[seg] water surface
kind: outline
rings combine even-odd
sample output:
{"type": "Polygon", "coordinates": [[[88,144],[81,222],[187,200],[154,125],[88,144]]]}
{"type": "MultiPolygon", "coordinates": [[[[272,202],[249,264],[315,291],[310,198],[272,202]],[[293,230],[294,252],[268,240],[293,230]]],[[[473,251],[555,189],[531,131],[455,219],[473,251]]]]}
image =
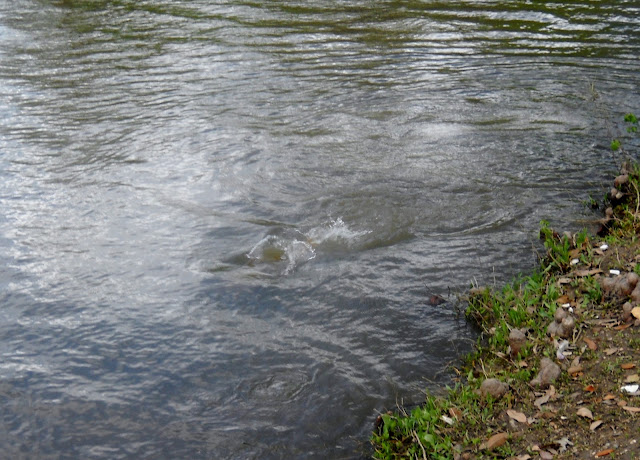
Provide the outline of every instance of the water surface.
{"type": "Polygon", "coordinates": [[[544,218],[572,230],[594,218],[582,201],[602,196],[617,164],[607,148],[624,113],[639,110],[640,7],[637,2],[403,1],[76,1],[17,0],[0,4],[0,391],[3,406],[0,445],[10,458],[257,458],[358,458],[368,453],[367,438],[377,411],[422,401],[424,390],[449,381],[446,367],[468,349],[475,333],[457,313],[456,297],[473,283],[498,284],[534,266],[537,222],[544,218]],[[436,308],[428,303],[434,293],[449,300],[436,308]]]}

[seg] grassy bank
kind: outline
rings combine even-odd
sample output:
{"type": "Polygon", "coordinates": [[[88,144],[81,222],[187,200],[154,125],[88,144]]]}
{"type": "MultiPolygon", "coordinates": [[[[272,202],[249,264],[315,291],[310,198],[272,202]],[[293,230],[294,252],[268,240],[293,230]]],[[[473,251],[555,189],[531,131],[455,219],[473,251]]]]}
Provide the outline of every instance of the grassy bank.
{"type": "Polygon", "coordinates": [[[379,415],[372,438],[376,458],[457,459],[486,458],[640,458],[640,393],[636,384],[640,379],[640,243],[637,236],[640,225],[640,166],[628,163],[616,179],[608,198],[608,208],[598,233],[557,234],[543,221],[540,233],[547,251],[539,267],[532,275],[517,279],[500,290],[475,289],[469,294],[467,316],[484,331],[474,352],[455,373],[455,384],[442,396],[428,395],[424,405],[409,411],[403,409],[379,415]]]}

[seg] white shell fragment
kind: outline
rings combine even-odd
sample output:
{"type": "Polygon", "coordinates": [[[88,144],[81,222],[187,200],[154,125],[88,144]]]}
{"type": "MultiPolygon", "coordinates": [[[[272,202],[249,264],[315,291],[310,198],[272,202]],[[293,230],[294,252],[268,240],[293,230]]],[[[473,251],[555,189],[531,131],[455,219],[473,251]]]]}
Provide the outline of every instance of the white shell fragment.
{"type": "Polygon", "coordinates": [[[575,258],[577,259],[572,259],[570,263],[572,265],[577,265],[579,263],[579,259],[575,258]]]}
{"type": "Polygon", "coordinates": [[[454,423],[455,423],[453,419],[445,415],[442,415],[441,418],[444,422],[450,425],[454,425],[454,423]]]}
{"type": "Polygon", "coordinates": [[[612,275],[620,275],[620,270],[612,269],[610,271],[611,276],[612,275]]]}
{"type": "Polygon", "coordinates": [[[603,251],[607,250],[610,247],[606,244],[607,243],[603,244],[598,248],[601,249],[603,251]]]}
{"type": "Polygon", "coordinates": [[[621,388],[623,392],[630,393],[635,393],[640,389],[640,385],[636,384],[631,384],[629,385],[625,385],[621,388]]]}

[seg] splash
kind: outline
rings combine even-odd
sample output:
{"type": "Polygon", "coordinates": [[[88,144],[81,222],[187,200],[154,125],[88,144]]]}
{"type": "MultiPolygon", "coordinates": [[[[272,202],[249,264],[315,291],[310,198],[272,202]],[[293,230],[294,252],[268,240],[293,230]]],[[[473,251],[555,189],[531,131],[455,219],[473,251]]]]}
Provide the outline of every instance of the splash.
{"type": "Polygon", "coordinates": [[[349,250],[360,237],[371,232],[369,231],[355,231],[350,229],[340,217],[326,225],[313,228],[306,233],[295,229],[285,228],[274,229],[257,243],[246,255],[251,265],[262,264],[271,264],[280,268],[282,274],[287,275],[301,265],[315,258],[318,252],[328,253],[349,250]]]}
{"type": "Polygon", "coordinates": [[[355,231],[350,229],[341,218],[332,221],[328,226],[318,227],[310,230],[307,234],[308,238],[312,241],[314,245],[321,245],[325,243],[332,242],[341,243],[350,246],[361,237],[371,232],[372,231],[355,231]]]}

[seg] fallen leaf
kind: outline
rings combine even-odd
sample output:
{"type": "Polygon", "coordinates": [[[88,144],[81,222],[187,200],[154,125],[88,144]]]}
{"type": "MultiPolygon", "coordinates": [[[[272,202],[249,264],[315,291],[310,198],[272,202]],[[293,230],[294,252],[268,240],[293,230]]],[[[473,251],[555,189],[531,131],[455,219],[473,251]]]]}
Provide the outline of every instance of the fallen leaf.
{"type": "Polygon", "coordinates": [[[560,285],[565,284],[569,284],[573,281],[571,278],[565,277],[560,277],[559,279],[558,277],[557,283],[560,285]]]}
{"type": "Polygon", "coordinates": [[[534,405],[540,408],[541,408],[541,406],[545,404],[549,401],[550,397],[550,395],[549,394],[545,394],[545,395],[539,398],[538,398],[534,401],[534,405]]]}
{"type": "Polygon", "coordinates": [[[593,416],[591,411],[587,408],[586,407],[582,407],[577,411],[577,415],[579,416],[593,420],[593,416]]]}
{"type": "Polygon", "coordinates": [[[625,363],[621,365],[621,367],[622,369],[627,370],[635,368],[635,364],[633,363],[625,363]]]}
{"type": "Polygon", "coordinates": [[[578,366],[571,366],[568,370],[567,372],[571,375],[578,374],[578,373],[583,371],[583,367],[580,365],[576,365],[578,366]]]}
{"type": "Polygon", "coordinates": [[[527,423],[527,418],[525,414],[514,410],[509,409],[508,411],[507,409],[507,414],[510,418],[515,420],[521,423],[527,423]]]}
{"type": "Polygon", "coordinates": [[[593,351],[597,350],[598,346],[597,345],[592,339],[585,337],[584,336],[583,340],[587,345],[589,349],[593,351]]]}
{"type": "Polygon", "coordinates": [[[508,433],[497,433],[489,438],[486,443],[484,448],[488,450],[492,450],[505,444],[508,438],[508,433]]]}
{"type": "Polygon", "coordinates": [[[568,447],[569,446],[573,446],[573,443],[566,437],[564,437],[554,442],[561,446],[559,450],[561,453],[566,451],[568,447]]]}
{"type": "Polygon", "coordinates": [[[617,353],[619,349],[617,348],[608,348],[604,350],[605,354],[607,354],[607,356],[611,356],[613,354],[617,353]]]}
{"type": "Polygon", "coordinates": [[[458,409],[454,407],[451,407],[449,410],[449,414],[454,418],[459,421],[462,419],[462,412],[458,409]]]}
{"type": "Polygon", "coordinates": [[[575,273],[577,276],[582,277],[603,273],[604,272],[600,269],[593,269],[589,270],[577,270],[575,273]]]}
{"type": "Polygon", "coordinates": [[[570,303],[570,300],[568,296],[566,295],[562,295],[564,296],[561,296],[556,300],[557,304],[561,305],[565,304],[570,303]]]}
{"type": "Polygon", "coordinates": [[[594,385],[589,385],[584,388],[585,393],[586,392],[595,392],[596,388],[594,385]]]}
{"type": "Polygon", "coordinates": [[[625,407],[621,407],[625,410],[632,413],[640,413],[640,408],[631,406],[623,406],[625,407]]]}
{"type": "Polygon", "coordinates": [[[607,456],[614,452],[615,449],[610,448],[599,452],[594,456],[598,457],[602,457],[607,456]]]}
{"type": "MultiPolygon", "coordinates": [[[[617,331],[621,331],[626,329],[630,327],[631,325],[631,323],[627,323],[629,324],[624,324],[614,327],[613,329],[617,331]]],[[[640,307],[635,307],[638,308],[640,307]]]]}
{"type": "Polygon", "coordinates": [[[581,253],[581,248],[577,248],[570,250],[569,253],[572,259],[573,258],[577,258],[581,253]]]}
{"type": "Polygon", "coordinates": [[[547,451],[540,451],[540,453],[539,454],[541,459],[546,460],[553,460],[553,454],[547,451]]]}
{"type": "Polygon", "coordinates": [[[518,367],[523,368],[527,368],[528,366],[527,362],[525,361],[521,361],[517,363],[518,367]]]}
{"type": "Polygon", "coordinates": [[[591,423],[590,428],[591,431],[594,431],[604,423],[602,420],[598,420],[591,423]]]}
{"type": "Polygon", "coordinates": [[[626,383],[632,383],[639,382],[640,380],[640,376],[637,374],[633,374],[628,376],[627,376],[624,381],[626,383]]]}
{"type": "Polygon", "coordinates": [[[636,306],[631,311],[631,313],[635,318],[640,319],[640,307],[636,306]]]}
{"type": "Polygon", "coordinates": [[[530,455],[526,454],[519,455],[521,456],[516,457],[516,460],[530,460],[532,457],[530,455]]]}
{"type": "Polygon", "coordinates": [[[607,400],[611,400],[615,399],[615,396],[614,395],[609,393],[610,394],[608,394],[602,399],[607,400]]]}

